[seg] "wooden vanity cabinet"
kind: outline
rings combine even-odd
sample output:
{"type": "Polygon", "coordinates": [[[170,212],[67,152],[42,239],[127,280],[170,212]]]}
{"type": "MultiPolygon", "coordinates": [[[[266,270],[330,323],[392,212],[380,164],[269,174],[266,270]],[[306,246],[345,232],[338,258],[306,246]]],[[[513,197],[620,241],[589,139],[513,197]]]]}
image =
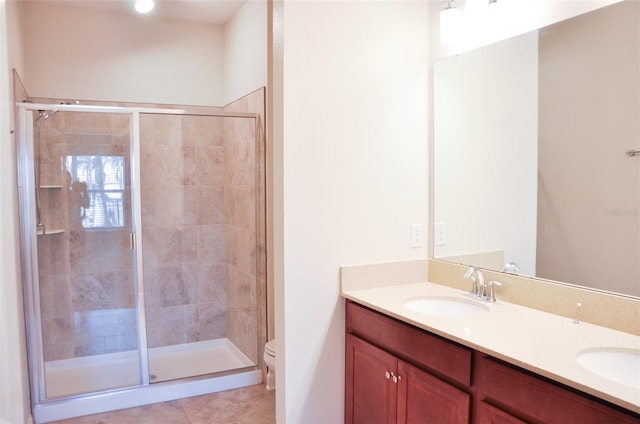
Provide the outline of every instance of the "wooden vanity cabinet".
{"type": "Polygon", "coordinates": [[[418,423],[443,422],[455,424],[469,423],[470,395],[450,385],[349,333],[346,340],[347,358],[347,405],[345,423],[418,423]]]}
{"type": "Polygon", "coordinates": [[[347,333],[346,340],[346,371],[347,391],[346,395],[347,403],[346,409],[347,423],[392,423],[396,422],[397,398],[397,387],[390,379],[390,372],[397,372],[397,359],[392,355],[347,333]]]}
{"type": "Polygon", "coordinates": [[[498,408],[497,408],[490,404],[483,401],[480,401],[477,408],[477,417],[475,421],[479,424],[527,424],[527,423],[498,408]]]}
{"type": "Polygon", "coordinates": [[[385,317],[351,302],[347,302],[346,366],[346,399],[345,422],[350,424],[363,423],[468,423],[471,398],[469,393],[457,387],[470,384],[471,351],[418,329],[385,317]],[[450,368],[453,376],[448,382],[442,378],[450,368]]]}
{"type": "Polygon", "coordinates": [[[475,361],[476,399],[480,401],[477,420],[480,424],[506,424],[526,422],[552,424],[614,424],[640,424],[640,418],[609,405],[597,399],[487,355],[477,352],[475,361]]]}
{"type": "Polygon", "coordinates": [[[345,419],[346,424],[407,423],[438,423],[521,424],[525,423],[562,424],[640,424],[640,416],[558,383],[389,317],[347,300],[346,305],[346,364],[345,419]]]}

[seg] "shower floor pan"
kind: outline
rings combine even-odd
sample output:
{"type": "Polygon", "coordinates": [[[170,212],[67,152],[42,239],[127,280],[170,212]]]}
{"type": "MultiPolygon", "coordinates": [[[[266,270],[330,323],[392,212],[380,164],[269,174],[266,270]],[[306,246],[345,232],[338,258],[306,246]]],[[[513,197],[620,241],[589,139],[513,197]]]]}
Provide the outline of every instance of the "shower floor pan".
{"type": "MultiPolygon", "coordinates": [[[[99,392],[119,388],[135,386],[140,385],[139,360],[138,350],[45,362],[46,384],[46,393],[48,400],[74,395],[99,392]]],[[[221,339],[155,348],[149,349],[149,360],[150,382],[153,383],[215,373],[254,366],[256,365],[233,344],[227,338],[221,339]]]]}

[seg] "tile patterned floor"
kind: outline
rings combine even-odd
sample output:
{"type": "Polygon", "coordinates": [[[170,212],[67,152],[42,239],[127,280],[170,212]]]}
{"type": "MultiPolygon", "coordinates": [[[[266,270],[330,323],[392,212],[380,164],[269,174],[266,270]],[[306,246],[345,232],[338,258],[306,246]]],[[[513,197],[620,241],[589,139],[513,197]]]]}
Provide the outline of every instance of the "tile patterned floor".
{"type": "Polygon", "coordinates": [[[248,387],[150,405],[58,421],[53,424],[275,424],[275,391],[267,391],[263,385],[257,385],[248,387]]]}

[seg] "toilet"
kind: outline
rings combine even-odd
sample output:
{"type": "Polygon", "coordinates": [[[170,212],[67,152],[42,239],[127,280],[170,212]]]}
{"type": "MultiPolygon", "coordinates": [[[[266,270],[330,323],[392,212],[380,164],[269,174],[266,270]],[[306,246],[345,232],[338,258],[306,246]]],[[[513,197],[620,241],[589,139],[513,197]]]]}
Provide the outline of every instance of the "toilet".
{"type": "Polygon", "coordinates": [[[275,390],[275,348],[276,350],[275,340],[271,340],[265,344],[263,359],[268,368],[266,380],[266,390],[275,390]]]}

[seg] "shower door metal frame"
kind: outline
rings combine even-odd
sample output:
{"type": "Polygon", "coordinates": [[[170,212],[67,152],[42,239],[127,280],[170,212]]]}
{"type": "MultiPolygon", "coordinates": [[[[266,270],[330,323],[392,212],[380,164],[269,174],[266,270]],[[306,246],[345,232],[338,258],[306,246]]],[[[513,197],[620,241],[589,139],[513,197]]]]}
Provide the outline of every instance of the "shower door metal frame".
{"type": "Polygon", "coordinates": [[[35,166],[35,159],[33,119],[33,114],[28,113],[28,109],[18,107],[18,125],[19,129],[17,151],[18,197],[20,214],[21,268],[23,287],[23,301],[25,312],[25,326],[27,346],[28,366],[30,378],[31,400],[38,399],[40,394],[45,392],[44,373],[45,375],[41,322],[39,284],[34,284],[39,278],[37,259],[36,203],[35,196],[36,185],[34,172],[31,166],[35,166]],[[26,134],[30,130],[30,137],[26,134]]]}
{"type": "MultiPolygon", "coordinates": [[[[21,251],[22,286],[24,291],[25,327],[27,342],[28,365],[32,407],[49,405],[57,412],[67,404],[76,400],[95,401],[99,402],[107,396],[125,392],[129,393],[143,390],[151,385],[150,381],[145,313],[143,256],[142,245],[142,225],[141,202],[138,185],[140,181],[140,114],[184,115],[254,119],[256,142],[260,142],[260,115],[256,113],[228,112],[218,111],[206,112],[201,110],[127,107],[72,104],[16,103],[19,132],[18,136],[17,157],[21,251]],[[131,216],[132,220],[131,227],[134,254],[134,282],[136,290],[135,304],[137,310],[139,365],[141,384],[114,389],[53,399],[46,399],[45,370],[42,337],[39,284],[37,242],[35,199],[36,184],[33,169],[35,165],[33,115],[30,111],[51,110],[73,112],[124,114],[130,116],[130,130],[131,216]]],[[[256,342],[259,352],[259,330],[256,342]]],[[[257,275],[255,284],[259,284],[257,275]]],[[[170,382],[166,384],[180,384],[170,382]]]]}

